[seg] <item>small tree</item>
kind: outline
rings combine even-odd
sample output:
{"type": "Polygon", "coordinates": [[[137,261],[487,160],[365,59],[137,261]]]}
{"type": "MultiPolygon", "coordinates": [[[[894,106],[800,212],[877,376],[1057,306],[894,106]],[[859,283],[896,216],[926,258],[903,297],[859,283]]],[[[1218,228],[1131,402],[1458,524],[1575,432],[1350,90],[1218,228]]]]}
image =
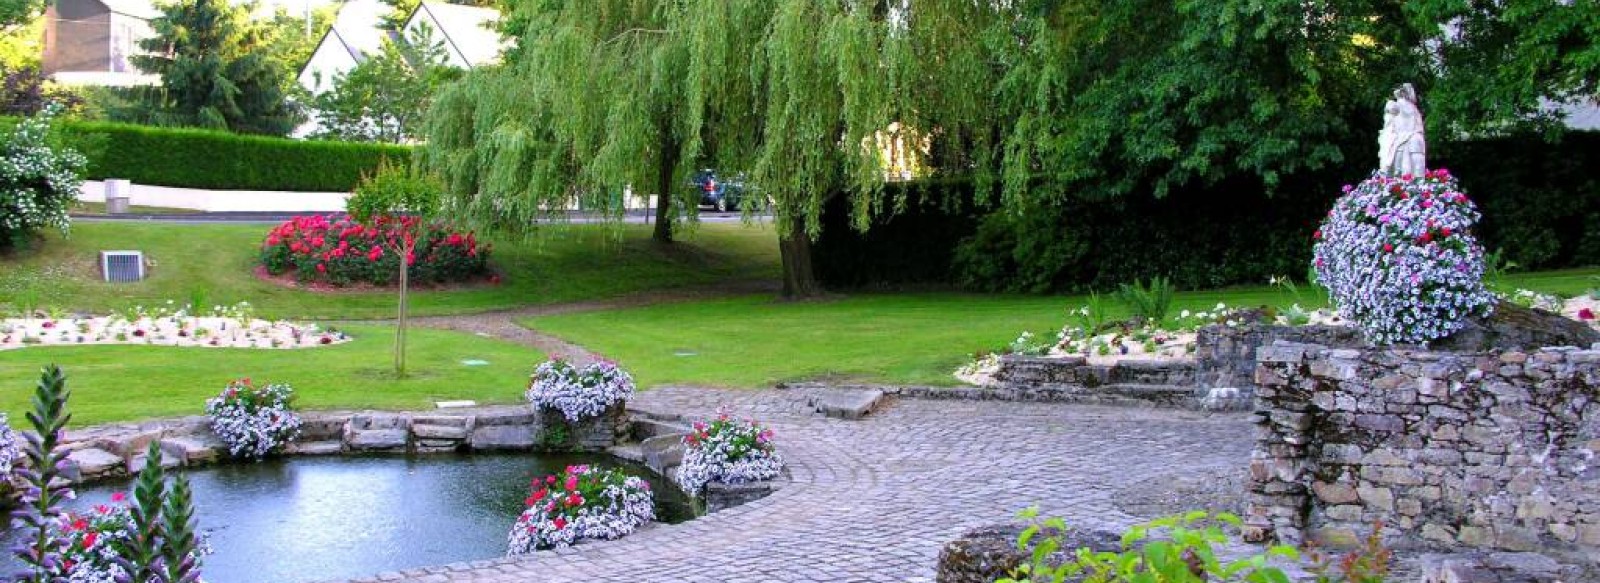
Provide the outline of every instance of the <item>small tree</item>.
{"type": "Polygon", "coordinates": [[[347,209],[352,218],[361,224],[384,231],[385,246],[397,254],[399,268],[398,281],[398,302],[394,357],[395,374],[399,377],[405,376],[405,350],[408,307],[408,268],[414,261],[416,225],[435,216],[440,206],[443,187],[434,176],[410,166],[402,167],[390,165],[386,160],[381,162],[375,174],[364,176],[347,202],[347,209]]]}
{"type": "Polygon", "coordinates": [[[250,21],[247,10],[222,0],[183,0],[161,6],[162,15],[150,21],[156,35],[138,42],[141,49],[149,53],[131,57],[132,63],[145,72],[161,76],[162,86],[136,92],[142,101],[130,117],[134,120],[159,125],[193,126],[247,133],[282,136],[288,134],[302,118],[299,111],[286,101],[284,72],[270,62],[265,32],[250,21]]]}

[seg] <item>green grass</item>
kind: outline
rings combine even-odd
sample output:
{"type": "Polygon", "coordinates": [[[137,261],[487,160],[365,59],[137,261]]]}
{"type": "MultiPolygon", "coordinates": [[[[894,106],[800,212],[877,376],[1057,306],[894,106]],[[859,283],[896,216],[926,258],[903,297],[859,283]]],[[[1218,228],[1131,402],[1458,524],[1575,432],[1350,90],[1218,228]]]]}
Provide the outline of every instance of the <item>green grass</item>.
{"type": "MultiPolygon", "coordinates": [[[[764,387],[779,381],[818,378],[850,379],[886,383],[948,385],[956,383],[949,373],[977,351],[1000,349],[1025,329],[1049,339],[1068,321],[1067,311],[1085,303],[1082,296],[1058,297],[933,294],[865,294],[822,302],[780,303],[762,296],[531,318],[520,323],[559,336],[617,360],[644,385],[686,384],[731,387],[764,387]]],[[[1320,289],[1302,284],[1298,296],[1279,288],[1259,287],[1178,293],[1171,311],[1206,309],[1220,302],[1236,307],[1298,303],[1311,308],[1327,302],[1320,289]]],[[[1507,283],[1549,293],[1573,295],[1595,286],[1598,269],[1523,274],[1508,278],[1507,283]]],[[[1128,313],[1108,294],[1114,318],[1128,313]]]]}
{"type": "MultiPolygon", "coordinates": [[[[38,250],[0,259],[0,308],[27,295],[38,305],[104,313],[134,305],[186,299],[195,288],[204,288],[211,303],[251,302],[262,315],[285,318],[335,318],[358,319],[391,317],[395,293],[387,291],[319,293],[293,289],[257,279],[253,272],[258,247],[270,225],[79,222],[66,240],[53,235],[38,250]],[[142,249],[153,264],[146,281],[133,284],[100,283],[95,263],[99,249],[142,249]]],[[[444,291],[419,291],[413,294],[412,311],[416,315],[463,313],[608,297],[649,290],[712,284],[734,280],[769,279],[778,277],[777,241],[770,227],[735,224],[706,224],[682,236],[680,243],[665,249],[649,241],[649,225],[605,226],[561,225],[542,228],[539,237],[525,241],[495,241],[493,265],[505,275],[502,284],[444,291]]]]}
{"type": "Polygon", "coordinates": [[[217,394],[229,380],[247,376],[258,382],[286,382],[295,386],[300,407],[314,409],[428,409],[437,400],[471,399],[483,403],[508,403],[520,401],[529,371],[545,357],[532,348],[456,332],[414,328],[410,333],[408,367],[413,373],[403,380],[394,380],[391,365],[392,327],[349,326],[341,328],[356,337],[355,341],[334,346],[290,350],[189,348],[149,346],[34,347],[0,352],[0,407],[17,424],[28,404],[41,367],[55,362],[68,374],[74,426],[161,417],[203,414],[204,400],[217,394]],[[467,366],[461,362],[470,359],[486,360],[489,365],[467,366]]]}

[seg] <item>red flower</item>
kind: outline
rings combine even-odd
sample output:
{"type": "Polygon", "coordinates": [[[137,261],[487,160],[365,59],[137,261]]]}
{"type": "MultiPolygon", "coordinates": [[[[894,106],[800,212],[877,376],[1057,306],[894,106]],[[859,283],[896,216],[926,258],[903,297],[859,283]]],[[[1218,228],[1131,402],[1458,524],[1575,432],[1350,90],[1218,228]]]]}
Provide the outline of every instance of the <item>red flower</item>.
{"type": "Polygon", "coordinates": [[[556,481],[556,476],[552,475],[548,475],[545,480],[547,484],[554,484],[556,481]]]}
{"type": "Polygon", "coordinates": [[[1320,229],[1313,232],[1313,239],[1317,239],[1318,240],[1322,239],[1322,232],[1320,229]]]}
{"type": "Polygon", "coordinates": [[[331,344],[333,341],[332,337],[324,336],[320,340],[320,344],[326,345],[331,344]]]}
{"type": "Polygon", "coordinates": [[[1449,237],[1452,235],[1452,231],[1449,227],[1441,228],[1439,232],[1442,237],[1449,237]]]}
{"type": "Polygon", "coordinates": [[[113,502],[119,503],[123,502],[126,498],[126,494],[122,492],[116,492],[110,497],[113,502]]]}
{"type": "Polygon", "coordinates": [[[1596,319],[1594,312],[1589,308],[1583,308],[1578,311],[1577,315],[1579,320],[1587,321],[1591,321],[1596,319]]]}
{"type": "Polygon", "coordinates": [[[98,532],[91,531],[83,536],[83,547],[87,549],[93,547],[98,537],[98,532]]]}
{"type": "Polygon", "coordinates": [[[1431,242],[1432,238],[1432,233],[1425,233],[1419,237],[1418,242],[1422,244],[1427,244],[1431,242]]]}
{"type": "Polygon", "coordinates": [[[1385,243],[1383,247],[1384,252],[1389,253],[1394,251],[1394,246],[1391,244],[1385,243]]]}
{"type": "Polygon", "coordinates": [[[327,274],[327,266],[323,263],[318,263],[315,267],[316,271],[323,274],[327,274]]]}
{"type": "Polygon", "coordinates": [[[564,528],[566,524],[565,518],[561,517],[557,517],[553,520],[553,524],[556,530],[560,530],[564,528]]]}
{"type": "Polygon", "coordinates": [[[565,489],[570,491],[578,488],[579,481],[577,476],[573,475],[567,477],[565,484],[565,489]]]}

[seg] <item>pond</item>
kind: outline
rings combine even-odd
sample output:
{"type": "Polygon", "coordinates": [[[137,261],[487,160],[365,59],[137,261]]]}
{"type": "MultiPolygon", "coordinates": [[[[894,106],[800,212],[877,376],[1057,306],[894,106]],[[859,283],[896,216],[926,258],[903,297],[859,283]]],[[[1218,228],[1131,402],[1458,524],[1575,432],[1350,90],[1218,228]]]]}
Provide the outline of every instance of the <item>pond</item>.
{"type": "MultiPolygon", "coordinates": [[[[204,559],[204,579],[224,583],[284,583],[360,577],[387,571],[504,556],[509,528],[524,507],[531,478],[561,471],[569,464],[592,464],[619,468],[648,480],[655,491],[658,520],[675,523],[694,517],[691,502],[682,492],[645,468],[602,455],[476,454],[402,457],[309,457],[215,466],[186,471],[193,486],[197,520],[215,552],[204,559]]],[[[71,508],[84,508],[109,501],[112,495],[129,487],[127,482],[82,486],[71,508]]]]}

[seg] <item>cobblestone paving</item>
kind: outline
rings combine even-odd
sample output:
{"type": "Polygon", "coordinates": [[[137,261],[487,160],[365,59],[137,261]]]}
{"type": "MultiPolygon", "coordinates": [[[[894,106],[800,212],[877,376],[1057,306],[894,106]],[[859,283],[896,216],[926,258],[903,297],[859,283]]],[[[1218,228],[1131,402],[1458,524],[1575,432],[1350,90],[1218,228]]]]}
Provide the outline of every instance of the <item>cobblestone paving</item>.
{"type": "Polygon", "coordinates": [[[1010,520],[1018,510],[1037,504],[1045,514],[1065,517],[1075,526],[1119,529],[1142,519],[1118,511],[1112,497],[1121,488],[1168,476],[1182,467],[1245,466],[1250,450],[1250,425],[1243,415],[1207,415],[1189,412],[1033,403],[900,400],[862,421],[828,419],[812,414],[795,391],[726,391],[663,387],[637,396],[631,408],[659,415],[706,416],[725,404],[737,415],[752,415],[770,423],[776,430],[792,481],[767,498],[678,525],[654,525],[618,541],[591,544],[515,559],[498,559],[381,574],[372,581],[667,581],[680,582],[801,581],[931,581],[940,547],[970,527],[1010,520]]]}

